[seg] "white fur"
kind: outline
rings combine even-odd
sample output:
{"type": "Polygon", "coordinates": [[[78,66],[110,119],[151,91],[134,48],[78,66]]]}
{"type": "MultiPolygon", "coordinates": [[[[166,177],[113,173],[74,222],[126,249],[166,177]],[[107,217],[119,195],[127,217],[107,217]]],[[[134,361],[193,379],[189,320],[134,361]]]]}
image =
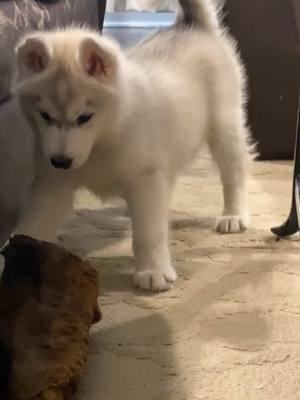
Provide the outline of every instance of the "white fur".
{"type": "MultiPolygon", "coordinates": [[[[137,287],[148,290],[167,290],[176,279],[176,273],[172,265],[168,245],[168,207],[172,188],[178,172],[197,155],[199,149],[207,143],[220,170],[224,191],[224,211],[217,223],[217,230],[221,233],[241,232],[247,228],[249,220],[246,198],[246,184],[248,163],[251,158],[247,142],[248,135],[243,108],[244,98],[243,74],[233,45],[227,35],[198,29],[175,28],[168,32],[159,34],[125,54],[114,42],[87,30],[69,29],[52,33],[37,33],[34,38],[45,44],[44,51],[48,59],[44,70],[39,73],[24,72],[24,59],[19,57],[19,75],[16,89],[25,113],[32,122],[42,146],[44,159],[40,165],[31,204],[26,211],[18,229],[22,233],[47,240],[53,240],[67,210],[71,208],[73,192],[82,185],[102,197],[120,196],[127,201],[133,226],[133,247],[136,259],[134,282],[137,287]],[[53,103],[49,95],[51,89],[56,88],[55,95],[64,106],[66,120],[73,122],[80,113],[93,112],[93,118],[84,127],[46,126],[37,113],[37,109],[45,110],[55,118],[60,119],[58,105],[53,103]],[[107,65],[107,73],[89,77],[85,72],[85,55],[93,47],[107,65]],[[56,170],[51,166],[48,158],[60,154],[75,159],[69,171],[56,170]],[[57,72],[57,68],[62,66],[68,71],[68,75],[57,72]],[[29,107],[27,99],[36,96],[36,102],[29,107]],[[73,90],[71,97],[67,98],[68,87],[73,90]]],[[[19,46],[26,54],[27,36],[19,46]]]]}

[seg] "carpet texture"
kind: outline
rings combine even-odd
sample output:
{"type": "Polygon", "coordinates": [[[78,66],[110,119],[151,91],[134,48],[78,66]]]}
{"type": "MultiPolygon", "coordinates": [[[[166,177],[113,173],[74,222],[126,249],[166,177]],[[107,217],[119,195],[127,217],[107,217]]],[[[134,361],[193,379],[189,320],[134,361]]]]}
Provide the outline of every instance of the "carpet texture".
{"type": "Polygon", "coordinates": [[[76,210],[60,236],[65,245],[91,260],[99,272],[101,280],[101,305],[104,320],[92,331],[89,362],[77,396],[78,400],[249,400],[283,399],[300,400],[300,242],[295,239],[278,241],[270,232],[270,227],[283,222],[289,210],[290,203],[292,163],[255,163],[249,189],[250,206],[252,218],[251,227],[246,233],[237,235],[220,235],[213,232],[214,217],[221,212],[222,199],[218,176],[207,157],[201,157],[180,179],[173,199],[170,217],[172,229],[170,243],[179,278],[174,289],[166,293],[150,295],[133,291],[130,274],[133,267],[130,239],[130,224],[123,207],[117,204],[103,206],[87,192],[80,193],[76,203],[76,210]]]}

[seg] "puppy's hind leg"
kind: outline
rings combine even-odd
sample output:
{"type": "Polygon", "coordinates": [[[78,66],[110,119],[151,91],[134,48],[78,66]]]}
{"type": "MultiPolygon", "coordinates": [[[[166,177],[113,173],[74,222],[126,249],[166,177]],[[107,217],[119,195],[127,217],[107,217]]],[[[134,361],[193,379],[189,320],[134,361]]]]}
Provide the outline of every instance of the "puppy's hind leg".
{"type": "Polygon", "coordinates": [[[219,120],[209,138],[209,144],[212,155],[216,162],[220,171],[223,187],[224,207],[222,216],[217,219],[216,230],[220,233],[236,233],[246,230],[249,224],[249,218],[247,202],[247,182],[249,163],[251,159],[250,149],[247,142],[248,136],[248,132],[243,122],[243,117],[238,113],[231,113],[229,112],[219,120]]]}

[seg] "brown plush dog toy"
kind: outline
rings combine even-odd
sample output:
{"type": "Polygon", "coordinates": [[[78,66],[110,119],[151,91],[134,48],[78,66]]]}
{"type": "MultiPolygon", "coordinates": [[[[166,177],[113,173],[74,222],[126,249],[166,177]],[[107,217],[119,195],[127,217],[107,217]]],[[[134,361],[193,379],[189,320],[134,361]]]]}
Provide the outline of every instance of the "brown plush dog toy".
{"type": "Polygon", "coordinates": [[[101,316],[97,301],[98,295],[98,279],[96,271],[85,262],[59,246],[44,242],[40,242],[24,236],[14,236],[2,252],[5,259],[5,266],[0,284],[0,400],[68,400],[75,390],[87,359],[89,330],[92,324],[100,320],[101,316]]]}

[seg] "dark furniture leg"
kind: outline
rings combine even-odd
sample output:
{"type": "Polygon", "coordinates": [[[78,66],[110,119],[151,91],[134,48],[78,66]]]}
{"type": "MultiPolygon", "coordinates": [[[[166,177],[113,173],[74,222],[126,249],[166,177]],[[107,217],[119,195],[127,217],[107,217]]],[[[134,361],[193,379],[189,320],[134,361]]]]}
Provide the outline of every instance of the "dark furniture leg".
{"type": "Polygon", "coordinates": [[[103,26],[104,19],[105,13],[107,0],[98,0],[99,18],[99,26],[101,32],[103,28],[103,26]]]}
{"type": "Polygon", "coordinates": [[[294,174],[293,181],[292,204],[290,214],[288,218],[284,224],[278,227],[273,227],[271,230],[274,234],[280,237],[290,236],[296,233],[300,230],[300,94],[299,96],[298,105],[298,109],[297,128],[295,145],[294,156],[294,174]]]}

